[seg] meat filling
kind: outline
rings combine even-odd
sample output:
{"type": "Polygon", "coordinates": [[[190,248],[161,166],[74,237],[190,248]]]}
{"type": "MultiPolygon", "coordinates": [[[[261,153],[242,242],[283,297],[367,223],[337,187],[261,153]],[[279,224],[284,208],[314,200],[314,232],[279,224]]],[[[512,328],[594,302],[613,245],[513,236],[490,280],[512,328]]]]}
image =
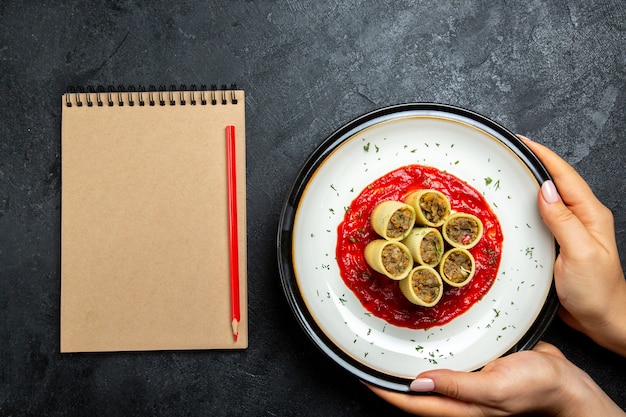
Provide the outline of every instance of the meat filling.
{"type": "Polygon", "coordinates": [[[451,281],[457,283],[462,283],[469,277],[472,269],[472,261],[464,252],[453,252],[449,254],[444,263],[443,274],[451,281]]]}
{"type": "Polygon", "coordinates": [[[392,275],[399,275],[407,269],[409,265],[410,261],[409,255],[397,246],[392,244],[387,244],[382,250],[382,262],[386,270],[392,275]]]}
{"type": "Polygon", "coordinates": [[[412,214],[410,210],[406,208],[403,208],[396,211],[391,217],[387,225],[387,236],[390,238],[398,238],[404,235],[404,234],[412,225],[412,214]]]}
{"type": "Polygon", "coordinates": [[[438,281],[431,271],[425,270],[416,270],[413,274],[411,279],[415,295],[421,299],[426,303],[431,303],[436,300],[441,290],[440,285],[438,281]]]}
{"type": "Polygon", "coordinates": [[[437,193],[427,192],[422,195],[419,202],[420,208],[425,218],[429,221],[433,223],[437,223],[441,221],[447,214],[447,205],[445,199],[437,193]]]}
{"type": "Polygon", "coordinates": [[[431,232],[425,235],[421,241],[420,248],[420,254],[423,262],[430,265],[436,263],[439,259],[442,252],[442,249],[436,233],[431,232]]]}
{"type": "Polygon", "coordinates": [[[446,231],[447,235],[450,239],[463,245],[467,245],[469,244],[478,238],[479,230],[479,225],[474,219],[462,216],[451,219],[446,226],[446,231]]]}

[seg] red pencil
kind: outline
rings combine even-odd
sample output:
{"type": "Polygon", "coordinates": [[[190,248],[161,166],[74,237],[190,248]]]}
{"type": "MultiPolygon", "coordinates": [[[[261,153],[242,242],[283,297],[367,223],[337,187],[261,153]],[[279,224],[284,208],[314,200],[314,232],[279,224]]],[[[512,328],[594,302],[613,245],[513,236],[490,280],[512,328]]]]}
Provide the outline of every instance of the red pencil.
{"type": "Polygon", "coordinates": [[[236,165],[236,161],[235,144],[236,140],[235,131],[235,126],[226,126],[226,133],[227,160],[228,182],[228,202],[229,208],[228,212],[230,253],[230,270],[231,300],[232,330],[235,341],[238,341],[238,329],[240,321],[239,277],[238,235],[237,204],[236,165]]]}

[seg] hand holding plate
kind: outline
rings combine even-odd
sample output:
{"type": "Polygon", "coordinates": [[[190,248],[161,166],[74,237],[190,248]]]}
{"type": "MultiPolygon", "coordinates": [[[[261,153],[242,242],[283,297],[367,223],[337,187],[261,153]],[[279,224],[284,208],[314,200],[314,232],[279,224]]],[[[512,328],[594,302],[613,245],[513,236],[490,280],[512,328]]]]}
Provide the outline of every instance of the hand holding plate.
{"type": "Polygon", "coordinates": [[[590,187],[570,165],[549,149],[526,138],[522,138],[535,154],[539,157],[553,177],[559,193],[553,183],[548,181],[542,185],[538,200],[540,211],[545,222],[555,236],[560,245],[560,253],[555,262],[554,273],[557,292],[562,305],[561,316],[570,326],[585,333],[599,344],[623,356],[626,356],[626,323],[623,319],[626,315],[626,284],[616,244],[613,215],[594,195],[590,187]]]}

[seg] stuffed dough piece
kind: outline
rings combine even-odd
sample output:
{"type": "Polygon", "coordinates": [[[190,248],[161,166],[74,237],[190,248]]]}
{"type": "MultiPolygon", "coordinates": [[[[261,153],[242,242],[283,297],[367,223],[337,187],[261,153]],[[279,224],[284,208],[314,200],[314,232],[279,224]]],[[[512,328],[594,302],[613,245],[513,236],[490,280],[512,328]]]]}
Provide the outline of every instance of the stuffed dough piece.
{"type": "Polygon", "coordinates": [[[382,239],[376,239],[367,245],[364,252],[365,259],[368,265],[376,271],[394,280],[399,280],[407,276],[413,267],[414,262],[409,250],[406,246],[399,242],[395,242],[382,239]]]}
{"type": "Polygon", "coordinates": [[[457,212],[449,216],[444,223],[442,227],[442,233],[445,240],[451,245],[458,248],[469,249],[475,246],[479,241],[483,234],[483,225],[481,220],[476,216],[466,213],[457,212]]]}
{"type": "Polygon", "coordinates": [[[453,248],[445,252],[439,265],[439,271],[442,279],[448,284],[455,287],[461,287],[466,285],[470,282],[474,275],[476,270],[476,264],[473,256],[468,250],[461,248],[453,248]]]}
{"type": "Polygon", "coordinates": [[[441,260],[444,250],[444,242],[441,234],[438,229],[427,227],[415,227],[402,242],[404,244],[408,247],[415,262],[424,265],[435,267],[441,260]]]}
{"type": "Polygon", "coordinates": [[[442,279],[437,271],[432,267],[424,265],[420,265],[412,269],[407,277],[400,281],[399,285],[402,292],[409,301],[414,304],[426,307],[431,307],[437,304],[441,298],[444,292],[442,279]]]}
{"type": "Polygon", "coordinates": [[[373,229],[382,237],[391,241],[399,241],[405,238],[414,226],[416,218],[416,214],[414,209],[411,205],[398,201],[389,200],[381,203],[376,206],[372,212],[370,221],[373,229]]]}
{"type": "Polygon", "coordinates": [[[433,227],[441,226],[449,215],[451,211],[450,201],[444,194],[439,191],[431,189],[425,189],[412,192],[405,197],[405,202],[413,207],[416,213],[416,224],[424,226],[433,227]]]}

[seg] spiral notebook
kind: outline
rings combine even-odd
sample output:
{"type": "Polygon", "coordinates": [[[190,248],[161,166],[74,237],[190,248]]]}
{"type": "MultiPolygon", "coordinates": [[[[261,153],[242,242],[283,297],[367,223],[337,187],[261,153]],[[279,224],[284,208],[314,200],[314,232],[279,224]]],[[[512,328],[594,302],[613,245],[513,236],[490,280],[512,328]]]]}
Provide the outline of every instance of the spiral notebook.
{"type": "Polygon", "coordinates": [[[70,89],[62,98],[61,312],[61,352],[84,352],[246,348],[248,341],[246,256],[245,128],[244,92],[233,86],[209,89],[177,87],[70,89]],[[230,269],[226,126],[234,126],[236,134],[236,158],[239,289],[237,295],[242,307],[237,339],[233,337],[230,269]]]}

